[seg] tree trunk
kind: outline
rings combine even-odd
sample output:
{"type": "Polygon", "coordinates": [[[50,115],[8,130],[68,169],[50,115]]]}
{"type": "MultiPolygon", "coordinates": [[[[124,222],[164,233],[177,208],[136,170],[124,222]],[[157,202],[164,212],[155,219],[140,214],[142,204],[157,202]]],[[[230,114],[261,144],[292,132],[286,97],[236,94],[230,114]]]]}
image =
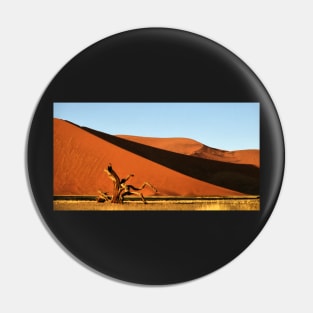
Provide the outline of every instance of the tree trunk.
{"type": "Polygon", "coordinates": [[[119,184],[115,183],[114,182],[114,186],[112,196],[111,203],[120,203],[119,195],[119,191],[120,187],[119,184]]]}

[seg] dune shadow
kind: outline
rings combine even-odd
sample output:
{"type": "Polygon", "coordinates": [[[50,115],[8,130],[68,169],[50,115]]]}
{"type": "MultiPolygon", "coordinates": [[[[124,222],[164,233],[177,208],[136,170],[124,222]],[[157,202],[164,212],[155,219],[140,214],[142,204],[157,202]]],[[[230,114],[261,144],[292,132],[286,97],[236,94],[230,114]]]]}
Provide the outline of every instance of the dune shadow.
{"type": "Polygon", "coordinates": [[[230,163],[200,158],[169,151],[124,139],[85,127],[81,127],[74,124],[76,126],[108,142],[166,167],[186,175],[200,180],[209,183],[229,189],[231,189],[242,193],[254,195],[259,194],[260,171],[258,167],[251,165],[230,163]]]}

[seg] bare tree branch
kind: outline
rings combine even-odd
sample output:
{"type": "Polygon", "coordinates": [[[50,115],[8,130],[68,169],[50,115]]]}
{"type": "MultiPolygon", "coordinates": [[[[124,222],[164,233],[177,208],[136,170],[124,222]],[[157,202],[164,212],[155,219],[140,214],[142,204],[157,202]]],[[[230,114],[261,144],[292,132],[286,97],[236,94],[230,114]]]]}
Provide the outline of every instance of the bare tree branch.
{"type": "MultiPolygon", "coordinates": [[[[120,179],[116,172],[114,171],[111,163],[109,163],[107,169],[104,170],[107,174],[109,178],[113,181],[113,194],[111,198],[111,203],[123,203],[125,195],[137,195],[141,197],[143,203],[146,203],[145,199],[142,194],[137,191],[143,190],[147,185],[155,192],[157,192],[156,188],[149,183],[145,181],[140,187],[136,187],[125,183],[135,174],[129,174],[127,177],[120,179]]],[[[109,194],[99,191],[100,194],[97,199],[98,202],[104,202],[109,200],[109,194]]]]}

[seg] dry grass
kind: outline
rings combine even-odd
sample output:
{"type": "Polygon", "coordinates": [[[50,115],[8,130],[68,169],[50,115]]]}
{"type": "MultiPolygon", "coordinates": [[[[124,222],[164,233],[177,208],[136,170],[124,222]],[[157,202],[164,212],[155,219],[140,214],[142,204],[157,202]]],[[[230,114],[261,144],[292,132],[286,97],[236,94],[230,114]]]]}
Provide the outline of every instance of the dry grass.
{"type": "Polygon", "coordinates": [[[242,198],[236,199],[237,198],[224,199],[214,199],[210,200],[206,199],[202,200],[198,198],[196,199],[161,200],[155,199],[145,204],[138,200],[127,201],[123,204],[114,204],[107,202],[103,203],[99,203],[95,201],[87,200],[54,200],[54,210],[59,211],[258,211],[260,208],[260,199],[255,197],[243,199],[242,198]]]}

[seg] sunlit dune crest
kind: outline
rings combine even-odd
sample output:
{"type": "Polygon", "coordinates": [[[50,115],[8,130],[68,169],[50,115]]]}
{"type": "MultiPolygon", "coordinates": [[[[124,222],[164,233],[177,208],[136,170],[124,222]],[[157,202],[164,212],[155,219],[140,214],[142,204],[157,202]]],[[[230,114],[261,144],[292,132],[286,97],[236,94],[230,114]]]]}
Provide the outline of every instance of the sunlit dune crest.
{"type": "Polygon", "coordinates": [[[199,142],[192,139],[186,138],[161,138],[145,137],[126,135],[117,135],[117,137],[123,138],[132,141],[147,145],[166,150],[170,151],[184,154],[188,155],[192,155],[196,151],[200,149],[203,145],[199,142]]]}
{"type": "Polygon", "coordinates": [[[197,157],[205,158],[218,161],[242,164],[250,164],[259,167],[260,165],[259,152],[260,151],[256,149],[229,151],[222,150],[209,147],[195,140],[187,138],[160,138],[146,137],[126,135],[116,135],[118,137],[165,150],[184,154],[197,157]]]}

